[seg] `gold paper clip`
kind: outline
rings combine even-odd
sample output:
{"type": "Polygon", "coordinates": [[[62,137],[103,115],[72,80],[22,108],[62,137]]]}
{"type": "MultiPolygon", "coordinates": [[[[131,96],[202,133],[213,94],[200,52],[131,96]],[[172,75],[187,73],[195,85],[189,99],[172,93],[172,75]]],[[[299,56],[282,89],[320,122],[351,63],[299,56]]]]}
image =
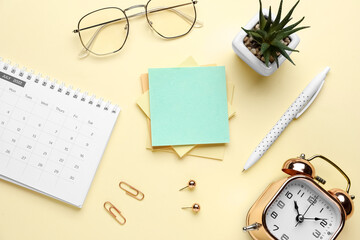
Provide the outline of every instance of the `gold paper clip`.
{"type": "Polygon", "coordinates": [[[124,225],[126,223],[126,219],[125,218],[117,208],[111,203],[107,201],[107,202],[104,203],[104,207],[107,212],[121,225],[124,225]],[[119,217],[123,218],[122,219],[122,221],[119,220],[119,217]],[[113,211],[112,210],[116,211],[116,215],[113,211]],[[109,208],[108,206],[109,204],[109,208]]]}
{"type": "Polygon", "coordinates": [[[126,192],[126,194],[140,201],[144,199],[144,194],[140,191],[128,184],[128,183],[122,181],[119,183],[119,187],[126,192]],[[131,190],[135,191],[134,192],[134,193],[131,192],[122,186],[123,185],[124,185],[131,190]]]}

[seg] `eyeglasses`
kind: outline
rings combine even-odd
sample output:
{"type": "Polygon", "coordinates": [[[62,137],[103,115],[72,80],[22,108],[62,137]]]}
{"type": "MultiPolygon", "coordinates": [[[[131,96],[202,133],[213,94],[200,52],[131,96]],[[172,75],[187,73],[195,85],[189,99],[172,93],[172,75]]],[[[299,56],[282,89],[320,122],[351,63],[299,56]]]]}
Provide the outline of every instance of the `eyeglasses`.
{"type": "Polygon", "coordinates": [[[109,7],[96,10],[89,13],[84,16],[79,20],[77,29],[72,32],[78,33],[83,48],[79,54],[80,58],[86,57],[91,53],[95,55],[102,56],[115,53],[122,49],[128,37],[129,31],[129,18],[144,16],[145,15],[150,28],[160,36],[166,39],[172,39],[181,37],[189,33],[193,27],[201,27],[204,25],[198,20],[195,5],[199,2],[195,0],[149,0],[146,5],[135,5],[123,10],[116,7],[109,7]],[[125,12],[137,8],[144,8],[146,11],[127,16],[125,12]]]}

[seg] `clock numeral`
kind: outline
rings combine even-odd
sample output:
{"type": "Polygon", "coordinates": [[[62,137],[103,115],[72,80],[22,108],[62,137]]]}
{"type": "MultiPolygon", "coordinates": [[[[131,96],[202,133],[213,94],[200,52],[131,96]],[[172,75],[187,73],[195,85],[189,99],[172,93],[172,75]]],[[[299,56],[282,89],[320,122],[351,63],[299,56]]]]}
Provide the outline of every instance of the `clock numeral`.
{"type": "Polygon", "coordinates": [[[274,219],[276,219],[278,215],[275,211],[273,211],[270,216],[274,219]]]}
{"type": "Polygon", "coordinates": [[[274,226],[273,232],[274,231],[275,231],[279,230],[279,226],[275,225],[274,226]]]}
{"type": "Polygon", "coordinates": [[[308,196],[310,197],[306,200],[312,205],[315,205],[317,201],[317,198],[312,196],[308,196]]]}
{"type": "Polygon", "coordinates": [[[324,208],[323,207],[320,211],[320,214],[322,212],[324,208]]]}
{"type": "MultiPolygon", "coordinates": [[[[299,190],[297,194],[298,196],[300,194],[302,190],[299,190]]],[[[300,196],[301,197],[303,197],[305,193],[304,191],[300,196]]]]}
{"type": "Polygon", "coordinates": [[[324,219],[323,219],[320,224],[321,226],[325,228],[326,224],[327,226],[327,221],[324,219]]]}
{"type": "Polygon", "coordinates": [[[316,230],[312,233],[314,237],[315,236],[317,238],[319,238],[321,234],[321,232],[315,229],[316,230]]]}
{"type": "Polygon", "coordinates": [[[293,195],[291,192],[287,191],[285,195],[288,199],[290,199],[294,196],[293,195]]]}
{"type": "Polygon", "coordinates": [[[281,240],[289,240],[290,239],[289,236],[288,236],[285,234],[283,234],[280,239],[281,240]]]}
{"type": "Polygon", "coordinates": [[[283,209],[285,205],[285,203],[284,202],[280,200],[277,204],[277,206],[281,209],[283,209]]]}

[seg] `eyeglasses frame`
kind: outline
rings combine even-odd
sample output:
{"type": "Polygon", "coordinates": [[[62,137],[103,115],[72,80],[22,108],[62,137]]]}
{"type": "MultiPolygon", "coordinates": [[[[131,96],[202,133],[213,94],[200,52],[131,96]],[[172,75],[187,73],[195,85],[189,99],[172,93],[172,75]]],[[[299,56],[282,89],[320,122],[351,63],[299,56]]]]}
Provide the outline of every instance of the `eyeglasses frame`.
{"type": "MultiPolygon", "coordinates": [[[[195,5],[199,2],[196,0],[190,0],[190,2],[169,7],[154,9],[148,11],[149,3],[153,0],[149,0],[146,5],[136,5],[129,7],[124,10],[120,8],[116,7],[107,7],[98,9],[88,13],[81,18],[80,19],[77,26],[77,29],[73,30],[73,33],[78,33],[81,43],[86,51],[98,56],[103,56],[113,54],[120,51],[126,43],[129,33],[130,24],[129,23],[129,18],[141,16],[145,15],[150,28],[154,31],[160,36],[165,39],[170,39],[179,38],[188,34],[194,27],[197,21],[197,13],[195,5]],[[148,15],[150,13],[177,8],[177,7],[181,7],[189,4],[193,5],[195,15],[192,23],[189,29],[186,33],[177,36],[167,37],[160,33],[153,27],[148,15]],[[95,33],[89,41],[91,46],[93,40],[101,29],[108,24],[126,19],[126,28],[127,32],[123,43],[120,48],[114,51],[107,53],[96,53],[90,50],[83,41],[80,32],[91,28],[101,26],[95,33]],[[89,15],[99,11],[105,10],[106,9],[115,9],[119,10],[124,14],[125,18],[121,18],[97,24],[87,27],[80,29],[80,24],[83,19],[89,15]],[[128,16],[127,17],[126,11],[140,7],[145,9],[145,11],[141,12],[128,16]]],[[[186,19],[189,20],[188,17],[185,16],[186,19]]]]}

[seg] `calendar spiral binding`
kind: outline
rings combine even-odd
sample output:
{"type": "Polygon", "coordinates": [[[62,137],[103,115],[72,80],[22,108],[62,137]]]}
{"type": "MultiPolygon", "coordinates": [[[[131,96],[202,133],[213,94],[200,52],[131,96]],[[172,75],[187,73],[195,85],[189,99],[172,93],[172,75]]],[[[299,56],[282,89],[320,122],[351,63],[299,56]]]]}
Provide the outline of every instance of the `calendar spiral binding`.
{"type": "Polygon", "coordinates": [[[74,90],[72,86],[67,86],[63,83],[58,83],[56,79],[52,80],[47,76],[44,79],[40,73],[36,75],[33,70],[28,71],[25,67],[20,69],[18,64],[12,65],[10,61],[4,62],[2,57],[0,57],[0,69],[6,71],[10,70],[11,73],[18,76],[27,81],[32,81],[39,84],[44,87],[49,87],[49,89],[54,90],[60,93],[64,93],[68,96],[94,106],[105,111],[110,111],[115,114],[119,111],[119,105],[114,105],[109,101],[104,101],[103,98],[97,98],[96,95],[89,95],[88,92],[83,92],[79,89],[74,90]]]}

